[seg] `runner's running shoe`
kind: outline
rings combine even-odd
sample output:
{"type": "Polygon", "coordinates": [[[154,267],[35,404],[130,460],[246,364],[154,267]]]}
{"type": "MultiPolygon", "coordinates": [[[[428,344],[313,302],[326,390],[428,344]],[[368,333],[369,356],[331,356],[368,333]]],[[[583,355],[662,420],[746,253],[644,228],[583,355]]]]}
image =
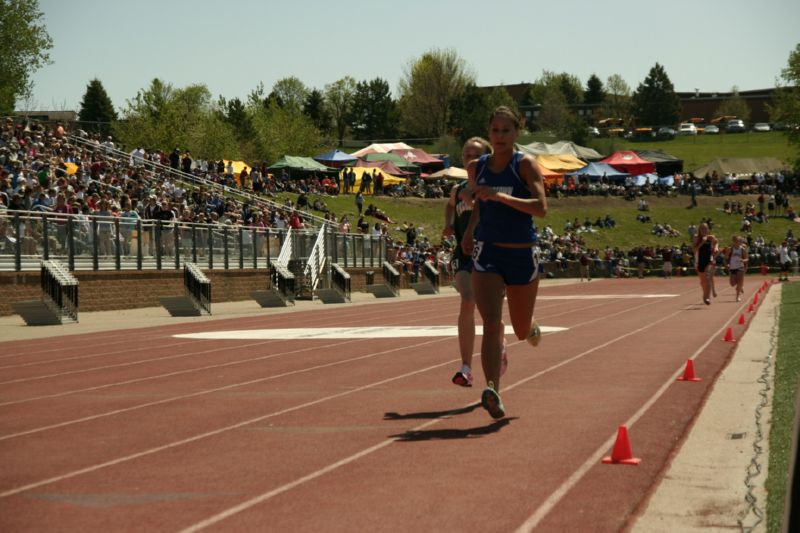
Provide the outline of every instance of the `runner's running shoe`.
{"type": "Polygon", "coordinates": [[[490,381],[487,388],[484,389],[481,398],[481,406],[495,419],[499,419],[505,417],[505,410],[501,398],[494,388],[494,383],[490,381]]]}
{"type": "Polygon", "coordinates": [[[540,328],[538,324],[534,318],[531,325],[531,329],[527,341],[530,344],[535,347],[539,345],[542,337],[542,333],[540,328]]]}
{"type": "Polygon", "coordinates": [[[464,387],[471,387],[473,382],[473,377],[471,372],[458,371],[452,378],[452,382],[457,385],[464,387]]]}

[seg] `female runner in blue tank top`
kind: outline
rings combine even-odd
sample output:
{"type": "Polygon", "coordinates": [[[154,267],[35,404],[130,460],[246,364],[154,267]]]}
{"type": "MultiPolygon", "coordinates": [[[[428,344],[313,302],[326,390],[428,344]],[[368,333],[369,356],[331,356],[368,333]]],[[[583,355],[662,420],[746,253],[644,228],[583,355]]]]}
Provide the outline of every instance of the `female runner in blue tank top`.
{"type": "Polygon", "coordinates": [[[517,338],[537,344],[541,334],[538,325],[532,320],[539,282],[538,273],[538,259],[535,254],[536,233],[532,217],[545,217],[547,206],[543,179],[533,158],[515,151],[515,144],[521,129],[520,119],[514,111],[504,106],[494,110],[489,121],[489,140],[494,152],[471,162],[467,167],[470,183],[469,189],[477,201],[474,207],[469,229],[465,233],[462,249],[473,256],[473,291],[476,304],[483,321],[483,334],[481,348],[481,361],[487,385],[481,396],[482,405],[493,418],[503,418],[505,409],[498,393],[500,376],[502,341],[505,326],[502,317],[504,294],[507,298],[510,318],[517,338]]]}

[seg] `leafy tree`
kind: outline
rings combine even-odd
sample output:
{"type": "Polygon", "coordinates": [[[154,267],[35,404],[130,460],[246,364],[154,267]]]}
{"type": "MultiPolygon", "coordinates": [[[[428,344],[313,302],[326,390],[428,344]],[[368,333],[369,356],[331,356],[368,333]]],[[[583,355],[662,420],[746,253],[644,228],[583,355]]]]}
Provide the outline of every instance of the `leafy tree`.
{"type": "Polygon", "coordinates": [[[304,104],[309,91],[299,78],[292,76],[276,81],[268,98],[267,106],[273,101],[277,103],[279,107],[284,107],[296,111],[302,110],[304,104]]]}
{"type": "Polygon", "coordinates": [[[108,133],[110,130],[110,124],[117,119],[117,114],[111,100],[100,81],[96,78],[90,81],[85,92],[78,115],[80,122],[92,123],[90,128],[103,133],[108,133]]]}
{"type": "Polygon", "coordinates": [[[781,72],[782,83],[776,92],[774,105],[770,107],[771,119],[776,122],[781,122],[789,126],[786,130],[789,142],[796,150],[794,164],[795,170],[800,171],[800,44],[790,53],[787,65],[781,72]]]}
{"type": "Polygon", "coordinates": [[[594,74],[592,74],[587,81],[587,83],[583,99],[586,104],[602,104],[605,97],[605,92],[602,81],[594,74]]]}
{"type": "Polygon", "coordinates": [[[355,79],[349,76],[345,77],[325,86],[325,106],[331,117],[332,122],[340,147],[343,143],[342,142],[347,129],[348,121],[350,117],[357,85],[355,79]]]}
{"type": "Polygon", "coordinates": [[[323,132],[327,132],[330,127],[330,116],[325,107],[325,99],[322,92],[315,88],[309,92],[303,106],[303,113],[311,119],[317,129],[323,132]]]}
{"type": "Polygon", "coordinates": [[[48,51],[54,45],[41,20],[43,14],[39,9],[38,0],[0,0],[0,115],[9,116],[13,114],[17,99],[29,95],[32,88],[31,77],[35,71],[50,62],[48,51]]]}
{"type": "Polygon", "coordinates": [[[540,129],[551,133],[560,139],[568,139],[578,144],[584,144],[587,136],[586,126],[585,122],[569,109],[567,99],[558,84],[551,84],[542,95],[541,109],[538,118],[538,125],[540,129]]]}
{"type": "Polygon", "coordinates": [[[544,70],[541,77],[532,84],[527,97],[527,101],[533,104],[542,104],[550,91],[554,89],[558,90],[562,94],[567,105],[571,105],[578,104],[583,102],[583,89],[580,81],[576,76],[565,73],[561,73],[557,74],[550,71],[544,70]]]}
{"type": "Polygon", "coordinates": [[[233,127],[220,117],[221,111],[211,106],[211,94],[205,85],[191,85],[185,88],[177,89],[155,78],[147,89],[139,91],[134,99],[127,102],[127,106],[122,113],[122,120],[114,124],[114,131],[123,144],[130,146],[140,146],[168,151],[175,147],[190,150],[195,157],[210,158],[230,158],[239,157],[239,152],[233,127]]]}
{"type": "Polygon", "coordinates": [[[617,74],[613,74],[607,78],[605,96],[601,107],[597,115],[606,118],[622,118],[626,123],[630,121],[632,112],[632,105],[631,92],[630,88],[623,78],[617,74]]]}
{"type": "Polygon", "coordinates": [[[739,93],[738,86],[733,86],[731,92],[731,96],[722,101],[716,112],[716,116],[735,116],[740,119],[742,119],[745,123],[749,122],[750,116],[750,108],[739,93]]]}
{"type": "Polygon", "coordinates": [[[269,107],[258,105],[249,108],[255,131],[256,141],[261,159],[268,162],[273,162],[283,155],[292,155],[312,153],[320,148],[321,142],[320,134],[309,117],[300,112],[289,107],[279,107],[276,102],[271,102],[269,107]]]}
{"type": "Polygon", "coordinates": [[[633,96],[633,111],[638,123],[642,125],[654,126],[677,123],[680,117],[681,106],[679,98],[674,89],[673,85],[664,68],[657,62],[651,69],[643,82],[639,84],[633,96]]]}
{"type": "Polygon", "coordinates": [[[355,137],[359,139],[366,139],[375,140],[391,138],[396,135],[397,105],[392,98],[389,83],[379,77],[369,81],[360,81],[356,85],[351,112],[349,118],[349,126],[355,137]]]}
{"type": "Polygon", "coordinates": [[[469,83],[475,83],[475,75],[469,71],[464,60],[452,49],[432,49],[417,59],[409,62],[399,83],[399,103],[402,127],[410,134],[432,137],[438,137],[447,132],[449,126],[453,102],[465,89],[469,83]]]}
{"type": "Polygon", "coordinates": [[[496,107],[503,105],[517,110],[517,104],[504,87],[495,87],[489,90],[478,87],[474,84],[468,84],[461,96],[454,100],[451,122],[451,131],[457,134],[462,143],[472,136],[487,136],[488,120],[491,113],[496,107]]]}
{"type": "Polygon", "coordinates": [[[253,137],[253,127],[245,105],[238,97],[226,101],[225,97],[220,97],[218,105],[219,113],[220,118],[231,126],[237,138],[242,141],[253,137]]]}

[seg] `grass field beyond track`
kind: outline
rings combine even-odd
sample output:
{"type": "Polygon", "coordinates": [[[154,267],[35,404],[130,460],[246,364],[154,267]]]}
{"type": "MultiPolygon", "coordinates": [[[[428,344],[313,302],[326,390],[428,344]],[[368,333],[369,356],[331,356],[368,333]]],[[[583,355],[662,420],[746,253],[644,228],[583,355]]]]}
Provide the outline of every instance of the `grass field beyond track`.
{"type": "MultiPolygon", "coordinates": [[[[651,209],[645,214],[651,218],[652,223],[637,222],[637,202],[617,197],[590,196],[555,199],[548,199],[549,212],[546,218],[535,220],[540,227],[549,224],[558,235],[563,233],[565,221],[577,219],[582,224],[587,216],[592,222],[608,214],[617,221],[617,228],[582,234],[589,248],[602,249],[606,246],[619,247],[626,250],[639,245],[662,246],[669,244],[679,245],[688,242],[687,229],[690,223],[697,225],[701,218],[710,218],[715,222],[714,231],[721,244],[728,245],[731,235],[740,234],[741,216],[725,214],[721,209],[725,200],[741,201],[743,205],[748,201],[756,202],[756,195],[739,195],[724,197],[698,196],[698,208],[688,209],[690,199],[686,196],[668,198],[651,196],[647,198],[651,209]],[[652,234],[653,222],[667,223],[682,234],[678,237],[658,237],[652,234]]],[[[432,244],[439,244],[444,223],[444,213],[445,199],[396,198],[365,196],[365,209],[371,202],[388,214],[394,223],[389,225],[392,238],[405,241],[405,235],[398,229],[403,222],[411,222],[423,228],[421,233],[427,236],[432,244]]],[[[800,232],[800,225],[785,218],[774,218],[764,224],[753,223],[753,238],[762,235],[766,240],[780,243],[790,228],[796,234],[800,232]]],[[[355,201],[352,195],[322,198],[339,219],[343,214],[348,214],[353,225],[357,220],[355,201]]],[[[378,219],[366,217],[371,227],[378,219]]],[[[297,195],[280,195],[289,197],[294,200],[297,195]]]]}

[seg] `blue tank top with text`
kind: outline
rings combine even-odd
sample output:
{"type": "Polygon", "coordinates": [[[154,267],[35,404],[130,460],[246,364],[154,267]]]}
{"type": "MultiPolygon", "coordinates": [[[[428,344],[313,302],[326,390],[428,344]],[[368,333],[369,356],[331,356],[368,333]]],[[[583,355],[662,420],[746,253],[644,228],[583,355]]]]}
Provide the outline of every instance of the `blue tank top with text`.
{"type": "MultiPolygon", "coordinates": [[[[480,201],[480,215],[479,222],[476,232],[476,240],[491,243],[532,243],[536,241],[536,232],[531,215],[518,210],[497,201],[480,201]]],[[[480,158],[476,167],[476,181],[478,185],[488,186],[497,191],[519,198],[529,199],[533,196],[519,174],[519,163],[523,156],[521,152],[515,152],[509,164],[499,173],[492,172],[488,167],[489,155],[485,155],[480,158]]]]}

